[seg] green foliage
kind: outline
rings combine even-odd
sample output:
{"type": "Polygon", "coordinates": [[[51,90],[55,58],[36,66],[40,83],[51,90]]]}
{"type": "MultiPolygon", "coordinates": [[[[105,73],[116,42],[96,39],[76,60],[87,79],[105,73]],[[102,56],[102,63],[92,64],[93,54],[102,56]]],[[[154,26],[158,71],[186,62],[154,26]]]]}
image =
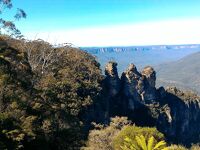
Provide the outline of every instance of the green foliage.
{"type": "Polygon", "coordinates": [[[135,139],[136,139],[136,136],[140,136],[143,135],[145,139],[150,139],[152,137],[156,138],[154,140],[156,144],[158,142],[164,140],[164,135],[161,133],[155,128],[142,127],[132,126],[125,126],[114,139],[113,142],[114,149],[119,150],[121,149],[121,147],[124,143],[124,139],[128,137],[128,138],[133,140],[134,143],[137,143],[135,139]]]}
{"type": "Polygon", "coordinates": [[[127,136],[124,140],[124,145],[122,146],[121,147],[122,150],[168,150],[168,148],[166,146],[166,142],[164,141],[160,141],[157,143],[156,144],[155,139],[152,135],[149,139],[144,139],[146,138],[142,135],[140,135],[135,137],[135,140],[132,140],[128,137],[127,136]]]}
{"type": "Polygon", "coordinates": [[[129,122],[126,117],[114,117],[116,118],[111,118],[111,120],[110,125],[105,127],[106,126],[95,124],[96,129],[90,131],[88,139],[87,146],[83,148],[85,149],[83,150],[112,150],[113,148],[112,142],[115,136],[120,132],[121,128],[122,128],[127,125],[130,124],[130,120],[129,122]]]}
{"type": "Polygon", "coordinates": [[[0,149],[21,149],[19,148],[30,149],[77,149],[82,145],[84,132],[83,133],[84,119],[80,116],[85,113],[86,108],[90,107],[97,100],[101,90],[100,84],[102,77],[99,65],[92,56],[75,48],[67,47],[63,47],[55,48],[49,44],[42,41],[36,42],[28,42],[7,38],[9,37],[0,37],[0,110],[1,113],[0,118],[0,149]],[[51,55],[52,61],[47,58],[47,56],[51,55]],[[32,48],[30,53],[29,49],[27,48],[32,48]],[[38,67],[34,68],[35,64],[38,67]],[[38,56],[40,61],[37,60],[38,56]]]}

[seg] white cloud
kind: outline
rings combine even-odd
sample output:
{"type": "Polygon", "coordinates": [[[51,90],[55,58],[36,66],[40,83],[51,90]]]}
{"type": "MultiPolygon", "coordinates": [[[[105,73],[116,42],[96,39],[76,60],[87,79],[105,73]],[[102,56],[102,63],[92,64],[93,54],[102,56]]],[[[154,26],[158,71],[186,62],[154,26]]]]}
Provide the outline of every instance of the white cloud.
{"type": "Polygon", "coordinates": [[[56,30],[52,32],[44,32],[40,33],[34,32],[24,34],[29,38],[34,39],[35,37],[47,40],[52,43],[63,43],[67,42],[72,43],[77,46],[115,46],[138,45],[148,45],[171,44],[191,44],[200,43],[200,19],[188,19],[186,20],[173,20],[153,22],[142,23],[125,25],[120,25],[104,27],[88,28],[77,29],[71,30],[56,30]]]}

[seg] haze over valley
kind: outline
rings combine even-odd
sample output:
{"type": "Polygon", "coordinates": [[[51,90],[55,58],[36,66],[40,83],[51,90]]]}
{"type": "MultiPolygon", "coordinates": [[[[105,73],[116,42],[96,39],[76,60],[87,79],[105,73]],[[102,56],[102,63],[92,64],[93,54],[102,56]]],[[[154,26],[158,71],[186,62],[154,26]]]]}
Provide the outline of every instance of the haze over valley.
{"type": "Polygon", "coordinates": [[[96,59],[100,62],[102,70],[104,70],[106,62],[113,61],[120,62],[120,64],[118,64],[118,70],[120,73],[126,69],[127,65],[131,63],[137,64],[136,65],[140,68],[142,68],[148,65],[155,66],[159,65],[160,64],[166,63],[178,60],[190,54],[200,51],[200,45],[164,45],[160,46],[141,46],[121,47],[82,47],[81,49],[88,52],[96,57],[96,59]]]}
{"type": "Polygon", "coordinates": [[[133,62],[140,70],[146,66],[154,66],[157,73],[157,86],[176,86],[185,90],[192,90],[196,92],[200,93],[200,80],[198,76],[198,70],[200,70],[200,66],[199,62],[200,58],[199,53],[195,53],[200,51],[200,45],[196,44],[191,44],[189,45],[169,45],[147,46],[140,46],[118,47],[82,47],[81,49],[86,51],[90,53],[95,56],[98,61],[100,62],[102,70],[104,71],[106,65],[109,61],[113,61],[118,62],[118,72],[121,73],[126,70],[128,65],[133,62]]]}

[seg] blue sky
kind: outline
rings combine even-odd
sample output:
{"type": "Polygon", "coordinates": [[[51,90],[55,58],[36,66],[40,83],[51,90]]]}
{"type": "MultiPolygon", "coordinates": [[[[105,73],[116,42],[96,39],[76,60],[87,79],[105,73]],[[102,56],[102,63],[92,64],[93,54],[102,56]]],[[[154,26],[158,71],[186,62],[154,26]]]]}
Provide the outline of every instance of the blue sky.
{"type": "MultiPolygon", "coordinates": [[[[166,43],[158,41],[147,42],[148,38],[142,42],[142,37],[140,42],[129,41],[127,44],[127,39],[131,37],[145,36],[144,31],[153,30],[158,34],[155,28],[160,27],[160,30],[170,30],[171,32],[175,32],[177,27],[184,23],[191,23],[186,27],[187,31],[189,27],[193,27],[194,23],[199,23],[200,17],[200,0],[55,0],[13,0],[13,3],[16,8],[19,7],[24,9],[28,16],[26,20],[22,20],[17,23],[18,26],[21,30],[28,38],[33,38],[35,36],[48,39],[50,35],[56,37],[56,39],[51,39],[58,42],[66,42],[71,38],[66,35],[70,35],[72,38],[71,42],[79,46],[95,46],[122,45],[162,44],[166,43]],[[136,33],[124,34],[123,28],[129,28],[130,30],[143,29],[145,30],[140,33],[136,35],[131,35],[136,33]],[[123,35],[125,37],[121,39],[113,39],[114,35],[117,36],[123,35]],[[95,33],[99,35],[98,31],[102,31],[101,38],[95,37],[95,33]],[[168,25],[172,24],[173,21],[174,27],[166,29],[168,25]],[[111,36],[103,42],[104,36],[111,36]],[[146,27],[140,28],[135,27],[147,25],[146,27]],[[149,29],[149,24],[153,27],[149,29]],[[116,30],[109,32],[114,28],[116,30]],[[83,36],[82,34],[86,34],[88,31],[88,34],[83,36]],[[85,44],[81,41],[85,40],[85,44]],[[116,33],[118,31],[123,33],[116,33]],[[115,43],[112,39],[117,41],[115,43]]],[[[197,43],[198,39],[192,40],[187,41],[189,42],[197,43]]],[[[177,41],[178,45],[180,43],[188,42],[183,40],[184,41],[177,41]]],[[[193,28],[192,30],[186,32],[188,33],[195,32],[193,28]]],[[[165,42],[170,45],[170,40],[165,42]]],[[[159,40],[162,35],[158,35],[159,40]]],[[[180,32],[184,31],[186,29],[182,29],[180,32]]],[[[187,34],[183,35],[187,37],[187,34]]],[[[151,35],[146,35],[150,37],[151,35]]],[[[165,40],[165,35],[163,37],[165,40]]]]}

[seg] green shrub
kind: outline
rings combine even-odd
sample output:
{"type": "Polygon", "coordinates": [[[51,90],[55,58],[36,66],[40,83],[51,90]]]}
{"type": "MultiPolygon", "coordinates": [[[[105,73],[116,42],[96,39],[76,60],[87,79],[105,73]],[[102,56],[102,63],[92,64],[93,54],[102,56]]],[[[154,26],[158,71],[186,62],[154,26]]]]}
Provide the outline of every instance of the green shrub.
{"type": "Polygon", "coordinates": [[[156,142],[164,140],[164,135],[161,133],[155,128],[144,127],[130,126],[125,126],[113,140],[113,142],[112,143],[115,150],[121,150],[121,147],[124,143],[124,139],[127,137],[134,140],[136,137],[137,136],[143,135],[146,138],[144,139],[148,139],[153,136],[154,137],[156,142]]]}
{"type": "Polygon", "coordinates": [[[138,136],[136,136],[135,139],[131,139],[128,137],[127,136],[124,140],[124,144],[121,147],[122,150],[168,150],[167,146],[166,148],[166,143],[167,142],[163,141],[156,142],[154,137],[152,136],[148,139],[144,139],[146,138],[142,135],[138,136]]]}

